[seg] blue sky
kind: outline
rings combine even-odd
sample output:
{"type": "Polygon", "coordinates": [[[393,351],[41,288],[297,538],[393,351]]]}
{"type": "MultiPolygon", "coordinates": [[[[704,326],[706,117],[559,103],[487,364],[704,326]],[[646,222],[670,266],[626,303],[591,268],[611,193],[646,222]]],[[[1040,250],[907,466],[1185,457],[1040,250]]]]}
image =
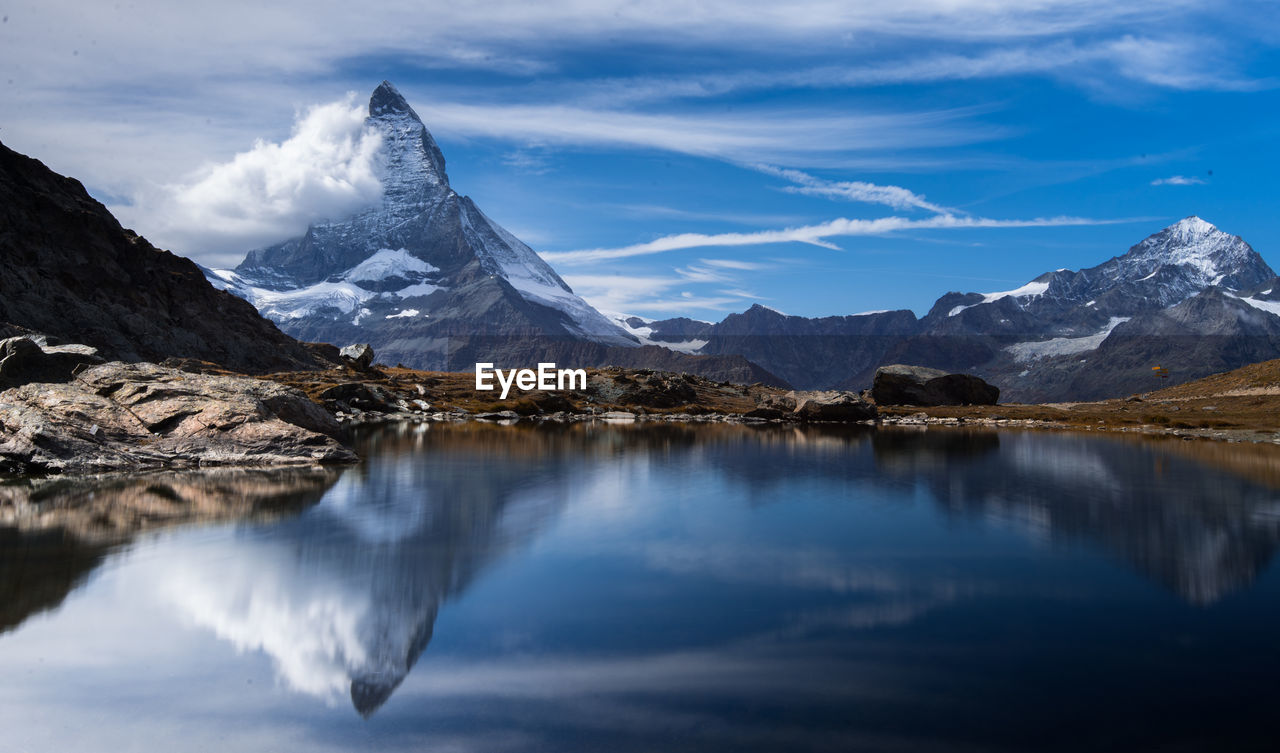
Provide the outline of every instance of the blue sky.
{"type": "Polygon", "coordinates": [[[1250,242],[1270,261],[1280,264],[1280,227],[1276,211],[1280,17],[1266,3],[943,0],[763,3],[492,2],[465,7],[441,3],[219,3],[197,8],[145,0],[119,5],[50,1],[0,3],[0,141],[81,180],[125,222],[157,243],[210,265],[232,265],[251,247],[299,234],[309,221],[343,212],[370,197],[354,114],[382,78],[398,85],[445,151],[453,186],[542,253],[578,292],[602,309],[659,317],[683,315],[715,321],[754,302],[809,316],[906,307],[922,313],[946,290],[1008,290],[1049,269],[1091,267],[1183,216],[1195,213],[1250,242]]]}

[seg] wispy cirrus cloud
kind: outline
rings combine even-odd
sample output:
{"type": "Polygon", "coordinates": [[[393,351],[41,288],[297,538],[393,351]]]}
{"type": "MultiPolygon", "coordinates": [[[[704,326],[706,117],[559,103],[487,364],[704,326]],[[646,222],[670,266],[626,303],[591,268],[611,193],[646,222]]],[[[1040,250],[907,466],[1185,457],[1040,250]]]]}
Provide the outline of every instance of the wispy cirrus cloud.
{"type": "Polygon", "coordinates": [[[721,97],[739,92],[778,89],[850,89],[1029,76],[1046,76],[1090,87],[1111,74],[1135,83],[1172,90],[1252,91],[1277,86],[1275,77],[1250,75],[1233,62],[1231,54],[1211,38],[1190,35],[1158,36],[1123,34],[1083,44],[1070,40],[1046,40],[1034,45],[1020,44],[966,52],[916,54],[849,65],[805,67],[780,70],[745,70],[707,72],[693,75],[644,76],[597,79],[575,82],[561,94],[585,102],[620,104],[721,97]]]}
{"type": "Polygon", "coordinates": [[[863,181],[830,181],[821,179],[799,170],[779,168],[767,165],[754,165],[755,170],[786,179],[796,185],[784,187],[785,192],[858,202],[884,205],[898,210],[911,209],[920,209],[939,214],[956,213],[960,211],[930,202],[923,196],[902,187],[891,185],[880,185],[863,181]]]}
{"type": "Polygon", "coordinates": [[[1175,186],[1203,185],[1207,182],[1197,177],[1191,177],[1179,175],[1175,175],[1169,177],[1152,180],[1149,185],[1156,186],[1170,185],[1175,186]]]}
{"type": "Polygon", "coordinates": [[[846,152],[878,153],[973,144],[1002,138],[1008,129],[974,123],[972,117],[991,108],[965,107],[938,110],[854,113],[791,108],[747,109],[731,113],[679,112],[658,113],[581,107],[561,104],[541,105],[487,103],[432,102],[419,110],[435,132],[543,145],[644,148],[715,158],[739,163],[812,164],[846,152]]]}
{"type": "Polygon", "coordinates": [[[710,311],[726,311],[742,305],[744,291],[731,289],[705,294],[682,288],[694,282],[678,274],[670,276],[648,275],[639,276],[611,274],[567,274],[562,276],[575,292],[599,310],[607,312],[657,314],[697,310],[710,311]]]}
{"type": "Polygon", "coordinates": [[[772,265],[759,262],[753,262],[734,259],[709,259],[705,258],[699,260],[702,264],[713,267],[743,271],[757,271],[767,269],[772,265]]]}
{"type": "Polygon", "coordinates": [[[542,253],[543,259],[560,264],[581,264],[697,248],[750,246],[780,243],[797,242],[838,250],[829,238],[884,235],[905,230],[1052,227],[1112,224],[1136,221],[1132,219],[1096,219],[1066,216],[1026,219],[996,219],[943,214],[927,218],[917,219],[895,216],[873,219],[855,219],[841,218],[818,224],[758,232],[709,234],[685,233],[665,236],[648,242],[619,247],[542,253]]]}

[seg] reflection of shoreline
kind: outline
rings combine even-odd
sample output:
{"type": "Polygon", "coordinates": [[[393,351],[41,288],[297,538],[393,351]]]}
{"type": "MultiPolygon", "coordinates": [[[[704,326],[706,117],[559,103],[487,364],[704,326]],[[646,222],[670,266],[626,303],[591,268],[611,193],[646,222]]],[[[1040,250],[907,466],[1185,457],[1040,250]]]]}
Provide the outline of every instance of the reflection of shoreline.
{"type": "Polygon", "coordinates": [[[290,515],[318,501],[342,471],[317,467],[284,469],[221,469],[91,477],[32,479],[0,484],[0,633],[16,627],[32,615],[57,607],[113,549],[129,544],[141,532],[172,527],[243,520],[264,521],[290,515]]]}
{"type": "Polygon", "coordinates": [[[908,440],[903,432],[880,432],[874,441],[878,463],[889,475],[922,480],[946,514],[1014,521],[1034,536],[1097,543],[1192,604],[1209,604],[1250,585],[1280,547],[1280,496],[1270,484],[1258,484],[1259,469],[1270,470],[1280,459],[1280,447],[1250,447],[1243,462],[1226,456],[1226,445],[1107,437],[1066,433],[1010,432],[992,436],[976,447],[971,432],[929,429],[908,440]]]}

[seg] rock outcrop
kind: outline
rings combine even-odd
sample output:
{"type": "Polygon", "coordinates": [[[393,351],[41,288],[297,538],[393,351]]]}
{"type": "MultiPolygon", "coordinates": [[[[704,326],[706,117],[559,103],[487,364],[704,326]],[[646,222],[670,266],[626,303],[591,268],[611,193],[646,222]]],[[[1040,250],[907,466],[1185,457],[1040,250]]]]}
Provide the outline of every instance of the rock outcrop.
{"type": "Polygon", "coordinates": [[[0,146],[0,337],[32,332],[45,334],[49,345],[72,341],[90,344],[107,360],[160,362],[169,357],[193,358],[213,362],[244,374],[314,368],[318,360],[312,353],[259,315],[249,303],[209,285],[196,263],[155,247],[118,223],[104,206],[90,197],[79,181],[56,174],[38,161],[0,146]]]}
{"type": "Polygon", "coordinates": [[[873,420],[877,417],[876,407],[855,393],[844,391],[791,391],[781,395],[771,397],[763,401],[761,406],[747,416],[761,418],[779,418],[803,421],[826,421],[845,422],[873,420]]]}
{"type": "Polygon", "coordinates": [[[31,382],[65,382],[70,380],[78,368],[104,363],[95,348],[86,345],[74,344],[59,346],[48,346],[35,337],[21,336],[0,340],[0,389],[19,386],[31,382]]]}
{"type": "Polygon", "coordinates": [[[913,405],[926,406],[949,405],[995,405],[999,398],[1000,390],[977,376],[966,374],[950,374],[941,370],[901,364],[895,364],[877,368],[871,394],[877,405],[913,405]]]}
{"type": "Polygon", "coordinates": [[[88,369],[66,384],[34,383],[0,392],[0,473],[40,473],[91,472],[210,465],[280,465],[353,462],[357,457],[338,440],[341,430],[332,416],[297,390],[275,383],[244,377],[195,374],[155,365],[112,362],[88,369]]]}
{"type": "Polygon", "coordinates": [[[375,353],[372,347],[368,344],[353,344],[342,348],[339,353],[341,358],[348,361],[358,369],[368,369],[372,364],[375,357],[375,353]]]}

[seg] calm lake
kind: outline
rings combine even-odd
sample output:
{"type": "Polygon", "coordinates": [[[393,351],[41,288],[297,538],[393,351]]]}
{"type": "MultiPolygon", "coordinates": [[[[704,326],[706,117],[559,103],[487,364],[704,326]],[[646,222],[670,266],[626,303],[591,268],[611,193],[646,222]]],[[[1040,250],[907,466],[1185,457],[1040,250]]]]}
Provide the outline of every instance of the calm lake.
{"type": "Polygon", "coordinates": [[[1,499],[27,510],[19,527],[0,528],[0,751],[230,751],[1139,750],[1274,749],[1280,694],[1280,451],[1273,447],[1070,434],[595,423],[566,426],[433,425],[372,431],[362,441],[366,463],[346,470],[175,474],[38,488],[0,484],[1,499]]]}

